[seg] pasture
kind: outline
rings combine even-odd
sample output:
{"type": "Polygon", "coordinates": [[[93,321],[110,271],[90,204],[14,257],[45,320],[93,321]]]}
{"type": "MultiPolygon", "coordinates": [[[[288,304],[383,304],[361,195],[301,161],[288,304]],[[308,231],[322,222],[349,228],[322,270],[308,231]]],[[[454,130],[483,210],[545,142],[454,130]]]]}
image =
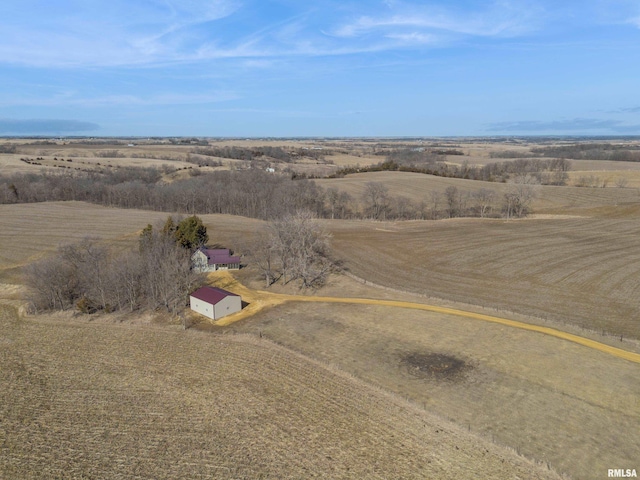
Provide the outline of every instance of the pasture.
{"type": "Polygon", "coordinates": [[[20,319],[11,307],[0,307],[0,400],[0,475],[4,478],[292,478],[432,478],[459,477],[552,479],[560,477],[508,450],[481,439],[393,395],[264,340],[241,336],[220,336],[162,326],[117,325],[47,317],[20,319]]]}
{"type": "Polygon", "coordinates": [[[325,304],[314,305],[312,309],[305,303],[291,303],[276,307],[228,327],[238,332],[259,334],[308,356],[329,363],[366,381],[392,391],[433,412],[489,439],[516,449],[526,456],[549,464],[559,471],[580,479],[603,479],[610,464],[633,466],[640,448],[640,388],[639,365],[548,336],[449,315],[386,307],[325,304]]]}
{"type": "MultiPolygon", "coordinates": [[[[430,206],[433,202],[433,192],[440,194],[439,203],[440,209],[445,205],[443,194],[448,187],[455,187],[462,193],[473,193],[483,188],[494,191],[496,195],[495,202],[500,203],[502,195],[510,188],[509,184],[440,177],[408,172],[373,172],[353,174],[342,178],[316,180],[317,183],[325,188],[332,188],[349,193],[353,198],[361,198],[368,182],[381,183],[387,188],[390,195],[405,197],[416,203],[423,202],[430,206]]],[[[531,207],[535,213],[543,214],[547,213],[568,215],[594,215],[595,209],[610,208],[602,213],[603,217],[615,212],[615,208],[627,205],[638,205],[640,194],[636,188],[585,188],[532,185],[536,196],[531,207]]]]}

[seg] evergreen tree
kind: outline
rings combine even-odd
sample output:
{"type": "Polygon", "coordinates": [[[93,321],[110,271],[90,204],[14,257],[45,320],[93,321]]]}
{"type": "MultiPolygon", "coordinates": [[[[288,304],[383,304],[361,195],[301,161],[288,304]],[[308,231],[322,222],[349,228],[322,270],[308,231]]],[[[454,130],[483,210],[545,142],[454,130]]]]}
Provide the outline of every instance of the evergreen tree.
{"type": "Polygon", "coordinates": [[[177,228],[177,227],[172,216],[169,216],[166,221],[163,227],[162,231],[164,235],[169,236],[175,236],[177,228]]]}
{"type": "Polygon", "coordinates": [[[175,231],[175,236],[177,243],[185,249],[194,250],[206,244],[208,240],[207,230],[200,218],[194,215],[185,219],[178,224],[175,231]]]}
{"type": "Polygon", "coordinates": [[[149,248],[153,240],[153,226],[149,223],[142,231],[140,236],[139,243],[139,249],[141,252],[149,248]]]}

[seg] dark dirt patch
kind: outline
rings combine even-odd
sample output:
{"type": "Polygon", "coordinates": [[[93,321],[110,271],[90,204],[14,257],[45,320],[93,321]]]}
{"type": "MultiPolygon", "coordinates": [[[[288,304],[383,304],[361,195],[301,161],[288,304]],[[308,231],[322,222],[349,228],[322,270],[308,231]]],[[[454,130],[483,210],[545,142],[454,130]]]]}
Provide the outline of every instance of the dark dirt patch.
{"type": "Polygon", "coordinates": [[[439,380],[448,380],[450,381],[462,379],[472,366],[461,359],[449,355],[438,353],[427,353],[411,352],[401,356],[401,363],[411,375],[421,378],[431,378],[439,380]]]}

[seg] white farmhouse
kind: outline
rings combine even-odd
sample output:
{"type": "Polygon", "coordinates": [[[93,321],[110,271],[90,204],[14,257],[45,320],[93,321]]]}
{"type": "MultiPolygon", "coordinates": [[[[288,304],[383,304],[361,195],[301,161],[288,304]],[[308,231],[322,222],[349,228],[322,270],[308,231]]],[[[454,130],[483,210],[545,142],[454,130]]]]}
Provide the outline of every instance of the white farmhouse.
{"type": "Polygon", "coordinates": [[[190,308],[194,311],[214,320],[239,311],[242,309],[242,302],[240,296],[219,288],[209,286],[205,286],[193,292],[190,296],[190,308]]]}
{"type": "Polygon", "coordinates": [[[229,249],[210,249],[203,247],[194,252],[191,258],[193,269],[198,272],[210,272],[220,270],[232,270],[239,269],[241,260],[239,256],[232,256],[229,249]]]}

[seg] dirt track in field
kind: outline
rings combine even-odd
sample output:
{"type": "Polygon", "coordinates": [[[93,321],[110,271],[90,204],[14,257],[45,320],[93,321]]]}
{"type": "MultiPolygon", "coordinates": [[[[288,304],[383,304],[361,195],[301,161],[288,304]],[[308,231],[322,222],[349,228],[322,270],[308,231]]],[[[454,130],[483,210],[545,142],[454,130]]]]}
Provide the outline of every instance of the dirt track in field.
{"type": "Polygon", "coordinates": [[[339,303],[384,306],[420,310],[480,320],[544,334],[575,343],[620,358],[636,363],[640,363],[640,354],[635,353],[598,342],[584,337],[548,327],[541,326],[489,315],[445,307],[412,302],[363,298],[333,297],[279,294],[258,290],[252,290],[241,284],[228,272],[217,273],[213,277],[219,285],[242,296],[249,304],[244,310],[217,321],[215,325],[226,326],[250,316],[267,307],[289,302],[339,303]]]}

